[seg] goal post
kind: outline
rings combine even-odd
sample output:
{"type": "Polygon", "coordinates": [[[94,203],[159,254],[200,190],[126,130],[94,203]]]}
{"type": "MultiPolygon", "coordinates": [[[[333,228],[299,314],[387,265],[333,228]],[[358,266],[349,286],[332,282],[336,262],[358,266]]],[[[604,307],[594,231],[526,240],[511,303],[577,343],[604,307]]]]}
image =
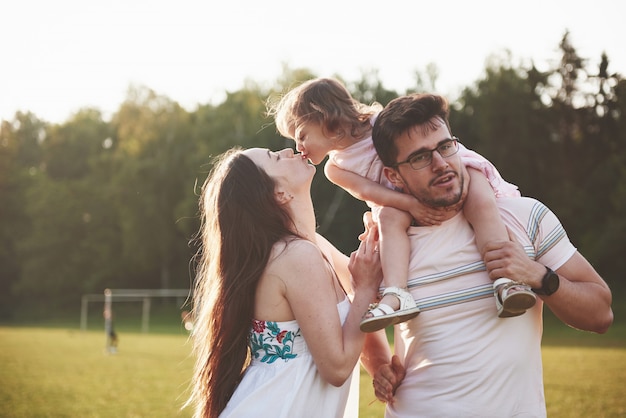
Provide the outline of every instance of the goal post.
{"type": "MultiPolygon", "coordinates": [[[[87,330],[88,312],[89,302],[104,302],[104,313],[112,313],[113,309],[113,303],[118,302],[142,302],[142,314],[141,329],[143,333],[148,333],[150,320],[151,302],[152,298],[189,298],[191,294],[189,289],[105,289],[103,294],[86,294],[82,295],[81,302],[80,327],[81,331],[87,330]]],[[[111,322],[107,323],[107,317],[112,315],[105,315],[105,331],[108,332],[107,326],[111,326],[111,322]]]]}

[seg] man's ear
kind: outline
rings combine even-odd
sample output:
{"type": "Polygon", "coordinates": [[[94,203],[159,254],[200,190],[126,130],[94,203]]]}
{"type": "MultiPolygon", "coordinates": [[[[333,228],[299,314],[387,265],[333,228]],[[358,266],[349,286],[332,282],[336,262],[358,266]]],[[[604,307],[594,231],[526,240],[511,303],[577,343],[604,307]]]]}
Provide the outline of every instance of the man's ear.
{"type": "Polygon", "coordinates": [[[383,173],[386,177],[396,188],[401,190],[405,190],[405,185],[403,180],[396,169],[389,167],[384,167],[383,169],[383,173]]]}

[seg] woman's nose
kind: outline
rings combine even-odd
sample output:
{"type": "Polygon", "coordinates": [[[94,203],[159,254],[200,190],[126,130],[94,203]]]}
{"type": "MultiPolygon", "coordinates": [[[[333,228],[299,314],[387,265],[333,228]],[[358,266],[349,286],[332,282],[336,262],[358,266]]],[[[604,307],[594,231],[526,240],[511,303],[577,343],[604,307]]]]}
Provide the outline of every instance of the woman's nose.
{"type": "Polygon", "coordinates": [[[288,157],[292,157],[294,156],[294,152],[292,148],[286,148],[281,151],[282,155],[288,157]]]}

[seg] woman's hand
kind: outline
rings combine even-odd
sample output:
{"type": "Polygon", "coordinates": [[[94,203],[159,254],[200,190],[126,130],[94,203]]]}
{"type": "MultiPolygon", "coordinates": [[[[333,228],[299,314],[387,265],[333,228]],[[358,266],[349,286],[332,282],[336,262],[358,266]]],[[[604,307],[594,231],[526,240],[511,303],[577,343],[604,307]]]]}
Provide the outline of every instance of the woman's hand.
{"type": "Polygon", "coordinates": [[[377,225],[373,220],[372,213],[373,212],[369,211],[364,213],[363,217],[363,221],[365,229],[365,231],[358,236],[359,241],[364,241],[367,237],[370,232],[375,233],[374,239],[379,240],[377,225]],[[372,231],[373,228],[376,228],[376,231],[372,231]]]}
{"type": "Polygon", "coordinates": [[[377,290],[382,280],[382,270],[378,247],[378,228],[371,218],[371,212],[366,212],[363,218],[365,230],[359,237],[360,243],[358,249],[351,253],[348,267],[352,277],[352,285],[355,290],[361,286],[369,288],[375,287],[377,290]]]}

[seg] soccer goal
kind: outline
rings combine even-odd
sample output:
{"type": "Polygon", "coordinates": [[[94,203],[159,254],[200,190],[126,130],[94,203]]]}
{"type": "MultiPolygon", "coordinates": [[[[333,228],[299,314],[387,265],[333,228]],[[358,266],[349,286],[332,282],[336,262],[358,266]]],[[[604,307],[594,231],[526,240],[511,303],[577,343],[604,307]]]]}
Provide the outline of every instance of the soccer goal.
{"type": "Polygon", "coordinates": [[[111,326],[110,321],[114,302],[142,302],[142,312],[141,331],[145,333],[149,333],[151,302],[153,298],[190,298],[190,289],[105,289],[103,294],[86,294],[82,296],[81,301],[80,330],[83,331],[87,329],[89,302],[104,302],[104,313],[109,313],[109,315],[105,315],[105,329],[111,326]]]}

